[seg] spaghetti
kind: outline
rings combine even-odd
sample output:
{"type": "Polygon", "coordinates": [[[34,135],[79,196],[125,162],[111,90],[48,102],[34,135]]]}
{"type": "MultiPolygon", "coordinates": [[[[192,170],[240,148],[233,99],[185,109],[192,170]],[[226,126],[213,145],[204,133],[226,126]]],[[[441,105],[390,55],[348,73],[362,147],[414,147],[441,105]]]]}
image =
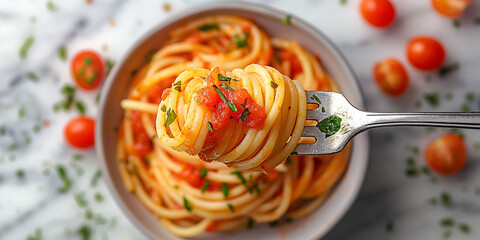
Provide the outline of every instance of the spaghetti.
{"type": "MultiPolygon", "coordinates": [[[[345,171],[350,151],[349,146],[341,153],[325,156],[289,156],[292,146],[287,146],[291,141],[294,146],[295,128],[303,122],[307,125],[316,124],[303,120],[301,104],[295,105],[295,101],[300,101],[303,89],[337,91],[336,86],[324,71],[316,58],[304,50],[295,42],[282,39],[271,38],[250,20],[235,16],[217,15],[194,20],[173,30],[169,41],[155,53],[151,60],[134,75],[128,98],[122,101],[124,117],[119,129],[117,143],[117,156],[120,175],[127,190],[136,194],[140,201],[159,218],[162,225],[173,234],[183,237],[191,237],[207,231],[227,231],[245,228],[286,218],[299,218],[313,211],[322,204],[329,192],[345,171]],[[245,90],[259,107],[251,114],[260,114],[264,111],[265,119],[257,123],[244,123],[232,128],[225,126],[224,135],[233,134],[224,144],[214,144],[207,150],[203,150],[210,120],[215,133],[214,121],[207,114],[214,114],[202,107],[202,101],[196,101],[210,81],[219,84],[218,76],[239,80],[226,82],[226,86],[238,92],[245,90]],[[263,141],[246,139],[241,135],[253,132],[257,135],[265,128],[272,130],[279,127],[283,130],[274,139],[294,139],[285,144],[272,144],[270,154],[258,162],[245,161],[259,151],[261,147],[244,149],[245,157],[223,159],[232,166],[246,169],[262,167],[269,171],[268,175],[258,171],[233,169],[217,161],[205,162],[198,157],[174,150],[170,146],[182,151],[202,155],[206,160],[226,153],[239,146],[238,142],[250,141],[246,145],[264,145],[271,136],[266,134],[263,141]],[[277,116],[271,115],[275,100],[284,97],[277,116]],[[269,77],[278,86],[274,89],[268,84],[269,77]],[[162,105],[162,92],[171,87],[170,93],[164,95],[162,105]],[[289,114],[287,103],[291,103],[291,112],[296,114],[289,114]],[[265,67],[259,65],[269,65],[275,68],[265,67]],[[169,129],[164,128],[168,120],[169,129]],[[299,80],[300,84],[289,79],[299,80]],[[155,122],[156,116],[161,125],[155,122]],[[192,128],[183,128],[186,124],[192,128]],[[284,131],[286,127],[292,131],[284,131]],[[262,100],[268,96],[269,100],[262,100]]],[[[220,87],[222,94],[231,91],[220,87]]]]}

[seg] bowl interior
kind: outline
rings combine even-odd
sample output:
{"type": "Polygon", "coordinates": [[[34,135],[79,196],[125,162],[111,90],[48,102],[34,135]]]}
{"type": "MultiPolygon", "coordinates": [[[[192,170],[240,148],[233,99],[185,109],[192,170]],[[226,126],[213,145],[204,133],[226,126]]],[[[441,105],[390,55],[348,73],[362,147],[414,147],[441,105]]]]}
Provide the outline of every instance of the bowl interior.
{"type": "MultiPolygon", "coordinates": [[[[348,64],[340,53],[326,37],[311,26],[293,16],[291,25],[284,25],[281,20],[288,14],[283,12],[263,6],[244,2],[240,3],[228,2],[226,3],[204,4],[176,14],[166,22],[161,23],[139,40],[115,67],[107,80],[103,89],[100,110],[96,132],[97,148],[103,171],[108,187],[122,209],[137,226],[152,238],[163,239],[181,239],[168,233],[158,222],[156,217],[142,205],[135,195],[126,191],[120,178],[115,157],[116,141],[116,134],[114,130],[121,120],[123,113],[119,102],[126,96],[133,72],[145,64],[145,57],[150,51],[160,48],[167,39],[171,30],[181,24],[199,17],[218,14],[228,14],[246,17],[252,19],[271,36],[283,38],[296,41],[308,51],[321,57],[323,66],[331,77],[335,80],[347,98],[358,107],[363,108],[362,97],[354,75],[348,64]]],[[[354,139],[352,154],[347,172],[339,182],[323,205],[312,214],[302,219],[274,228],[267,226],[258,227],[251,230],[232,233],[206,234],[195,239],[223,239],[228,236],[228,239],[311,239],[321,237],[341,218],[356,196],[362,182],[367,163],[368,141],[366,134],[361,134],[354,139]]]]}

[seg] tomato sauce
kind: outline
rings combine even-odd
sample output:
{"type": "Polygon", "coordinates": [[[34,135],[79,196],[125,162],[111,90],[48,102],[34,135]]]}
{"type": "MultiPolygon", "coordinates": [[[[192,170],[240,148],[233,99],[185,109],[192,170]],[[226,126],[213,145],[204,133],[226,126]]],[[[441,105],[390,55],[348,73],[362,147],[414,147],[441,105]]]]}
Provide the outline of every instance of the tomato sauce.
{"type": "Polygon", "coordinates": [[[132,111],[131,121],[131,125],[134,135],[134,147],[133,151],[139,156],[143,158],[147,156],[153,149],[152,143],[150,138],[143,127],[143,125],[141,121],[141,112],[139,111],[133,110],[135,111],[132,111]]]}

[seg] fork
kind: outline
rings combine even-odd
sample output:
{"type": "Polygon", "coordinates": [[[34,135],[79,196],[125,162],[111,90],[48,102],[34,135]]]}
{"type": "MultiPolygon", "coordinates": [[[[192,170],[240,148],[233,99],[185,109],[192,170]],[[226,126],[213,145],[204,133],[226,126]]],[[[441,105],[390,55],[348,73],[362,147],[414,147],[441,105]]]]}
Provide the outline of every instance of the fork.
{"type": "Polygon", "coordinates": [[[480,112],[460,113],[435,112],[413,113],[378,113],[362,111],[353,106],[342,94],[334,92],[314,91],[306,91],[307,104],[318,104],[317,108],[307,110],[306,119],[316,121],[323,124],[323,126],[305,126],[301,137],[312,137],[317,140],[313,143],[299,143],[292,154],[305,155],[317,155],[332,154],[341,151],[352,138],[359,133],[371,128],[395,126],[412,126],[480,129],[480,112]],[[330,119],[330,125],[327,124],[330,119]]]}

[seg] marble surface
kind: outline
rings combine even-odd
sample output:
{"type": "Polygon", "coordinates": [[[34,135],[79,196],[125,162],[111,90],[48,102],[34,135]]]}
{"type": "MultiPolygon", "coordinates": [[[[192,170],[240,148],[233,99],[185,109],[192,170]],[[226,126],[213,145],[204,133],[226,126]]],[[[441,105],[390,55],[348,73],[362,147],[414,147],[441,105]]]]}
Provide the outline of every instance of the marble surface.
{"type": "MultiPolygon", "coordinates": [[[[99,168],[94,150],[76,151],[67,146],[63,138],[63,128],[67,121],[78,114],[74,110],[54,112],[52,106],[63,99],[59,89],[66,83],[71,83],[68,61],[62,61],[58,56],[58,47],[65,45],[69,57],[81,49],[90,48],[100,52],[107,58],[114,60],[119,58],[133,41],[153,25],[191,4],[202,4],[209,1],[179,0],[152,1],[148,0],[94,0],[92,5],[83,0],[68,1],[52,0],[53,8],[44,0],[1,0],[0,5],[0,239],[25,239],[40,231],[44,239],[80,239],[77,232],[83,226],[90,226],[92,239],[146,239],[125,217],[113,201],[101,179],[95,184],[91,183],[99,168]],[[63,184],[57,172],[58,165],[64,166],[73,184],[67,193],[58,193],[63,184]],[[25,60],[18,57],[21,46],[30,35],[35,38],[25,60]],[[27,78],[30,71],[38,75],[38,82],[27,78]],[[172,7],[170,11],[165,11],[165,3],[172,7]]],[[[357,74],[370,111],[461,111],[463,103],[479,111],[480,94],[476,90],[480,89],[480,24],[474,24],[474,19],[480,17],[480,2],[475,0],[459,20],[461,27],[454,27],[452,20],[444,18],[433,11],[429,1],[395,0],[398,17],[394,25],[386,30],[377,30],[364,23],[358,13],[358,1],[347,0],[345,6],[336,0],[265,0],[258,1],[290,12],[311,22],[333,39],[349,60],[357,74]],[[404,52],[407,39],[420,34],[436,36],[444,43],[448,53],[447,64],[460,62],[460,69],[441,79],[436,72],[426,73],[417,71],[406,63],[404,52]],[[371,73],[374,63],[388,56],[395,56],[406,64],[411,80],[411,87],[403,97],[393,99],[382,94],[371,79],[371,73]],[[424,93],[440,93],[440,106],[433,107],[423,100],[424,93]],[[466,101],[465,93],[474,92],[474,101],[466,101]],[[453,99],[447,100],[444,96],[453,93],[453,99]]],[[[448,178],[420,173],[418,177],[406,177],[407,159],[412,158],[418,168],[424,165],[423,151],[430,140],[450,130],[430,130],[423,128],[391,128],[371,131],[371,150],[370,163],[365,181],[358,198],[346,215],[324,239],[443,239],[449,230],[439,225],[440,220],[449,216],[459,223],[468,223],[471,233],[465,234],[456,227],[451,228],[451,239],[480,239],[480,155],[479,146],[480,134],[476,131],[462,131],[468,147],[467,165],[459,175],[448,178]],[[431,199],[439,199],[443,191],[451,196],[451,205],[445,208],[439,200],[433,205],[431,199]]],[[[77,92],[77,98],[87,104],[87,115],[96,116],[95,92],[77,92]]]]}

